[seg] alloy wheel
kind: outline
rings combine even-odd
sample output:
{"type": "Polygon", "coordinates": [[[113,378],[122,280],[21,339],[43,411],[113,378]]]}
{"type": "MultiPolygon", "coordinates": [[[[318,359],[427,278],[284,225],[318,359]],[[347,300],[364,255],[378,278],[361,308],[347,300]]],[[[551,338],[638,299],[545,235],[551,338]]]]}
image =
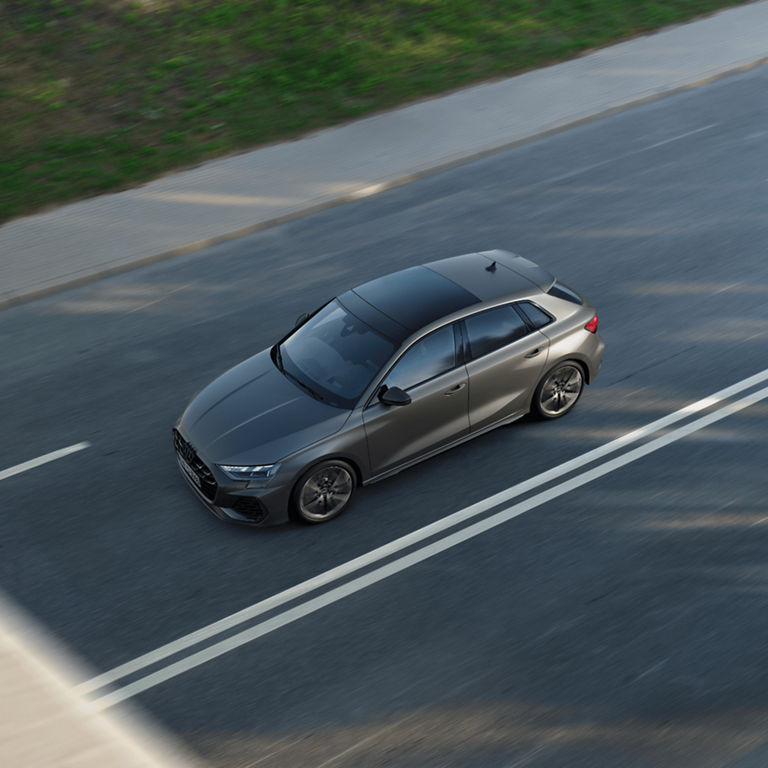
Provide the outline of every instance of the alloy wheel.
{"type": "Polygon", "coordinates": [[[538,412],[547,418],[556,418],[565,414],[573,407],[581,394],[584,382],[582,370],[578,365],[569,363],[557,367],[548,374],[538,388],[536,404],[538,412]]]}
{"type": "Polygon", "coordinates": [[[321,466],[311,472],[304,480],[298,492],[297,505],[300,516],[307,522],[322,522],[338,515],[348,503],[354,489],[355,482],[350,470],[342,464],[330,463],[321,466]]]}

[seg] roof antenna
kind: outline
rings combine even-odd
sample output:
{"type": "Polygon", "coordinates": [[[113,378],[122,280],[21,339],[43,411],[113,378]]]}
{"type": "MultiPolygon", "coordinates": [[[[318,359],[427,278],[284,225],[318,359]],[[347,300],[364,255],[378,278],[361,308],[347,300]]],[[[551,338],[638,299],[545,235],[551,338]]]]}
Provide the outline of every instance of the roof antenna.
{"type": "Polygon", "coordinates": [[[495,259],[489,266],[485,267],[485,270],[492,273],[496,271],[496,265],[497,263],[495,259]]]}

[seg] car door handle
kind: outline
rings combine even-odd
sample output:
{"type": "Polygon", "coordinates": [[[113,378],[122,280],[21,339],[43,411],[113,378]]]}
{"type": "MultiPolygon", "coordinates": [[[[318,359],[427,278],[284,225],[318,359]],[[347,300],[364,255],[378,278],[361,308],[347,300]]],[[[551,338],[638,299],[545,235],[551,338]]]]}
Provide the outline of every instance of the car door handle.
{"type": "Polygon", "coordinates": [[[449,396],[458,392],[465,387],[465,382],[462,382],[452,387],[444,393],[445,396],[449,396]]]}
{"type": "Polygon", "coordinates": [[[542,349],[538,348],[537,348],[529,352],[524,355],[525,358],[530,358],[534,357],[540,353],[542,349]]]}

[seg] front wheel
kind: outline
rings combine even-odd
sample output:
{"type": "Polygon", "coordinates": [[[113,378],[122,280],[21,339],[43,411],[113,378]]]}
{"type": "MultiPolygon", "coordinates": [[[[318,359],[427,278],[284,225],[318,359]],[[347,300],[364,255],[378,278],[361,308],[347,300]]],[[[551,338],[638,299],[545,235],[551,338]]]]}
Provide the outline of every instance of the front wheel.
{"type": "Polygon", "coordinates": [[[330,460],[314,466],[303,474],[293,491],[293,510],[297,518],[303,522],[313,524],[325,522],[339,515],[347,507],[355,487],[355,472],[349,464],[340,460],[330,460]]]}
{"type": "Polygon", "coordinates": [[[559,418],[569,412],[577,402],[583,390],[584,384],[584,377],[583,370],[579,364],[571,361],[555,365],[541,380],[535,390],[533,400],[533,408],[540,417],[547,419],[559,418]]]}

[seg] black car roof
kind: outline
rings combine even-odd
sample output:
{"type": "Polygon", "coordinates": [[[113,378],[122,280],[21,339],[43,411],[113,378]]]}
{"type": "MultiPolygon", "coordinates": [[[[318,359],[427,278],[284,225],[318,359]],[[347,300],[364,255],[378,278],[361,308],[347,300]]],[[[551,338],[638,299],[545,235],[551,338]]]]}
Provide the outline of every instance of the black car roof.
{"type": "Polygon", "coordinates": [[[388,274],[365,283],[341,295],[338,300],[353,313],[394,340],[401,341],[414,332],[439,319],[477,303],[527,295],[538,290],[546,291],[554,281],[554,276],[534,263],[506,251],[497,250],[451,257],[388,274]]]}
{"type": "Polygon", "coordinates": [[[531,293],[536,290],[547,291],[554,281],[553,275],[535,263],[507,251],[495,250],[485,252],[465,254],[436,261],[425,265],[467,289],[484,301],[489,301],[531,293]]]}
{"type": "Polygon", "coordinates": [[[413,332],[438,319],[480,301],[480,298],[448,278],[425,266],[418,266],[409,268],[377,278],[353,289],[356,295],[398,324],[413,332]]]}

